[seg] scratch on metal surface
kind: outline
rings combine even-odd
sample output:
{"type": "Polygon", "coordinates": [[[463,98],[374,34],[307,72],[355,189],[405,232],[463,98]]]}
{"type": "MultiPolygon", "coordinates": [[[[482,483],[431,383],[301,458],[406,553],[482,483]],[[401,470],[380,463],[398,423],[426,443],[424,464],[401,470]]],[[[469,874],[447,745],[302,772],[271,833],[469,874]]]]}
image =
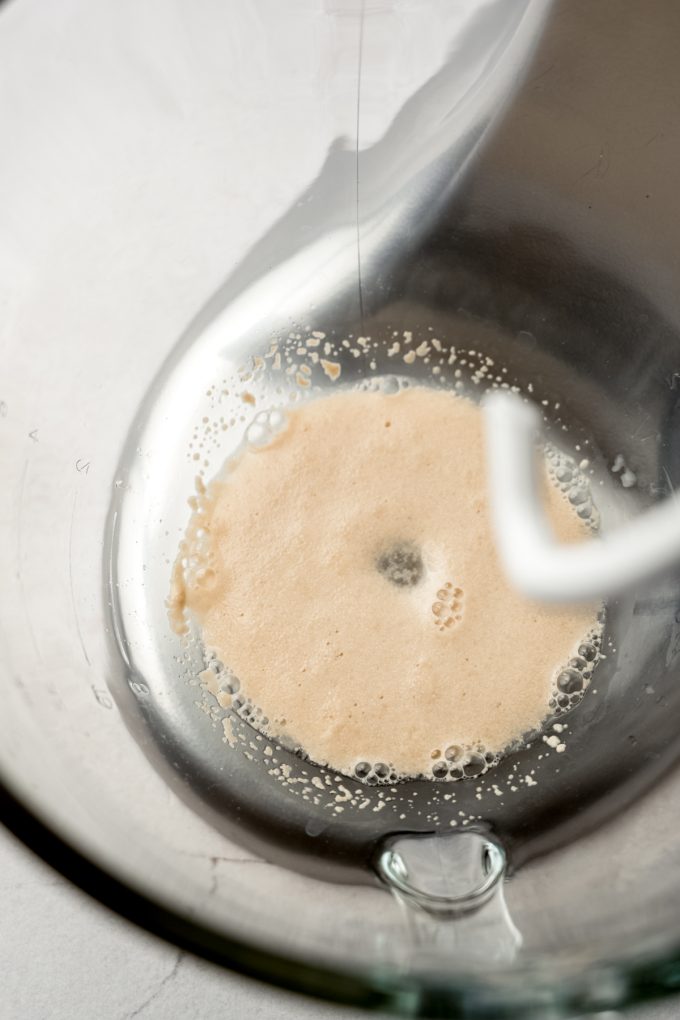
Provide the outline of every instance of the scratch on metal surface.
{"type": "Polygon", "coordinates": [[[668,471],[664,465],[663,470],[670,493],[673,494],[675,493],[675,487],[672,481],[668,471]]]}
{"type": "Polygon", "coordinates": [[[596,178],[601,178],[605,176],[609,168],[609,157],[604,146],[601,148],[596,161],[583,173],[576,179],[580,181],[594,173],[596,178]]]}
{"type": "Polygon", "coordinates": [[[529,83],[530,87],[534,88],[545,77],[554,69],[556,65],[555,60],[547,67],[538,73],[529,83]]]}
{"type": "Polygon", "coordinates": [[[358,294],[362,332],[364,325],[364,309],[361,256],[360,223],[360,127],[361,92],[364,32],[365,0],[362,0],[360,19],[358,49],[357,82],[356,125],[356,234],[357,256],[358,294]]]}
{"type": "Polygon", "coordinates": [[[26,618],[30,638],[38,659],[42,662],[42,657],[33,627],[24,585],[22,568],[23,556],[23,525],[24,517],[23,508],[30,461],[25,459],[20,486],[17,529],[17,577],[21,593],[21,598],[26,618]]]}
{"type": "Polygon", "coordinates": [[[69,586],[72,606],[76,629],[79,641],[83,654],[88,666],[92,665],[85,644],[81,629],[77,610],[73,577],[73,566],[72,557],[74,524],[77,500],[77,489],[74,494],[69,529],[68,554],[69,586]]]}
{"type": "Polygon", "coordinates": [[[653,616],[659,613],[665,609],[676,609],[678,604],[678,600],[677,596],[664,596],[657,598],[643,599],[636,601],[633,610],[633,616],[653,616]]]}

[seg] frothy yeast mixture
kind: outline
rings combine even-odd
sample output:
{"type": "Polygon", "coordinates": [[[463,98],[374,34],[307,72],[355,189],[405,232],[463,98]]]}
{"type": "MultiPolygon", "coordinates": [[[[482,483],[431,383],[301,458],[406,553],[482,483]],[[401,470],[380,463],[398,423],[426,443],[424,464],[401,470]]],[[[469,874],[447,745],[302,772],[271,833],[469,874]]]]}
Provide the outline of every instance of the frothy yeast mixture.
{"type": "MultiPolygon", "coordinates": [[[[240,679],[240,694],[262,710],[264,732],[300,746],[315,761],[351,775],[358,761],[387,763],[403,775],[431,775],[432,763],[452,745],[500,752],[545,719],[556,674],[596,624],[596,607],[555,608],[526,601],[505,580],[493,543],[487,502],[482,414],[469,399],[422,387],[394,393],[344,391],[288,411],[286,427],[260,448],[246,447],[199,496],[173,575],[169,612],[175,621],[192,616],[199,625],[205,645],[240,679]]],[[[546,501],[555,532],[564,542],[583,538],[587,528],[558,489],[547,484],[546,501]]]]}

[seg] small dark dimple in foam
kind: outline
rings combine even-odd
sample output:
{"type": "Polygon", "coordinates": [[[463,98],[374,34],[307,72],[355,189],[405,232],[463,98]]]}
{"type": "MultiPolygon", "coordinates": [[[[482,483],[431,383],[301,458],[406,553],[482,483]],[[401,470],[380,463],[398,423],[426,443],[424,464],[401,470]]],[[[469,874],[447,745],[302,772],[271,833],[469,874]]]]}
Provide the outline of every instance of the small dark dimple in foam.
{"type": "Polygon", "coordinates": [[[423,575],[424,568],[421,553],[414,544],[406,542],[399,542],[382,552],[376,560],[377,569],[388,581],[398,587],[413,587],[418,584],[423,575]]]}

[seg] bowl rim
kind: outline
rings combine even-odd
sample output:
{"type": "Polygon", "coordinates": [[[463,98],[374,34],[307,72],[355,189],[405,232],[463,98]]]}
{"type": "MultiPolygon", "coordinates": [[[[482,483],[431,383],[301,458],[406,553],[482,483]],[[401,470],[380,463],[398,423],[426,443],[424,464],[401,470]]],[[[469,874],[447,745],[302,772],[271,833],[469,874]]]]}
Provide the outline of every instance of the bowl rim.
{"type": "Polygon", "coordinates": [[[502,981],[486,984],[465,977],[445,979],[397,971],[388,967],[363,970],[314,964],[284,952],[273,952],[201,924],[131,887],[97,864],[62,837],[20,801],[0,776],[0,822],[23,844],[67,880],[107,908],[146,931],[179,948],[232,971],[277,987],[341,1005],[404,1017],[455,1017],[467,1020],[486,1020],[491,1014],[499,1020],[525,1020],[533,1016],[568,1017],[628,1007],[680,992],[680,932],[675,941],[651,956],[632,962],[613,961],[602,967],[588,966],[575,977],[556,977],[547,984],[527,982],[525,974],[517,986],[502,981]],[[598,974],[606,974],[611,980],[594,981],[598,974]]]}

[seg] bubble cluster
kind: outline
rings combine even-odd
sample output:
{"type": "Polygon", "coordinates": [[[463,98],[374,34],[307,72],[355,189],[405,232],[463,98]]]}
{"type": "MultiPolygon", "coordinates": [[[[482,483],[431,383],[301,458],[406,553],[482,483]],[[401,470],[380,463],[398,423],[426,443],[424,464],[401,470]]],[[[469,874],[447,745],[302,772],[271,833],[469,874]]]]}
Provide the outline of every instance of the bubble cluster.
{"type": "MultiPolygon", "coordinates": [[[[231,709],[245,722],[256,729],[264,728],[269,724],[269,720],[264,714],[260,708],[247,698],[243,697],[240,693],[232,698],[231,709]]],[[[285,736],[279,736],[277,739],[285,746],[285,736]]],[[[291,749],[298,750],[291,746],[291,749]]]]}
{"type": "MultiPolygon", "coordinates": [[[[582,699],[601,655],[602,631],[598,630],[589,634],[579,646],[578,651],[555,676],[552,695],[549,703],[551,710],[557,714],[562,714],[575,708],[582,699]]],[[[604,612],[600,611],[598,618],[601,627],[604,623],[604,612]]]]}
{"type": "Polygon", "coordinates": [[[411,380],[407,377],[393,374],[385,375],[376,375],[370,374],[354,384],[353,389],[358,392],[362,392],[381,393],[385,395],[395,395],[401,391],[408,389],[411,385],[411,380]]]}
{"type": "Polygon", "coordinates": [[[246,443],[252,448],[257,449],[266,447],[286,426],[287,420],[285,413],[278,407],[258,412],[246,430],[245,435],[246,443]]]}
{"type": "Polygon", "coordinates": [[[436,593],[436,600],[432,603],[431,610],[437,627],[441,632],[453,626],[462,620],[463,607],[462,602],[464,593],[461,587],[454,587],[453,582],[447,581],[436,593]]]}
{"type": "Polygon", "coordinates": [[[212,674],[215,678],[213,684],[208,684],[208,689],[212,691],[221,707],[229,710],[245,722],[257,729],[265,727],[269,724],[269,720],[260,709],[241,692],[241,682],[232,670],[224,665],[214,653],[210,652],[205,655],[207,675],[212,674]]]}
{"type": "Polygon", "coordinates": [[[545,450],[549,473],[555,485],[564,495],[575,510],[578,517],[584,521],[595,532],[599,524],[599,514],[593,502],[589,478],[585,473],[584,464],[587,468],[587,460],[578,465],[574,458],[548,443],[545,450]]]}
{"type": "Polygon", "coordinates": [[[391,766],[386,763],[382,762],[371,763],[367,761],[359,761],[354,768],[354,777],[367,785],[376,785],[381,784],[385,785],[393,783],[399,778],[396,772],[391,766]]]}
{"type": "Polygon", "coordinates": [[[473,747],[453,744],[444,749],[443,758],[439,758],[433,765],[431,770],[433,778],[441,780],[458,781],[465,779],[477,778],[496,765],[500,759],[500,755],[486,750],[481,744],[473,747]]]}
{"type": "MultiPolygon", "coordinates": [[[[479,777],[499,763],[501,755],[487,750],[482,745],[466,746],[453,744],[445,748],[443,755],[441,749],[436,749],[431,752],[433,760],[430,777],[438,780],[457,781],[479,777]]],[[[407,777],[399,775],[392,767],[380,762],[373,764],[363,759],[355,765],[353,772],[354,778],[368,785],[390,784],[407,777]]]]}

